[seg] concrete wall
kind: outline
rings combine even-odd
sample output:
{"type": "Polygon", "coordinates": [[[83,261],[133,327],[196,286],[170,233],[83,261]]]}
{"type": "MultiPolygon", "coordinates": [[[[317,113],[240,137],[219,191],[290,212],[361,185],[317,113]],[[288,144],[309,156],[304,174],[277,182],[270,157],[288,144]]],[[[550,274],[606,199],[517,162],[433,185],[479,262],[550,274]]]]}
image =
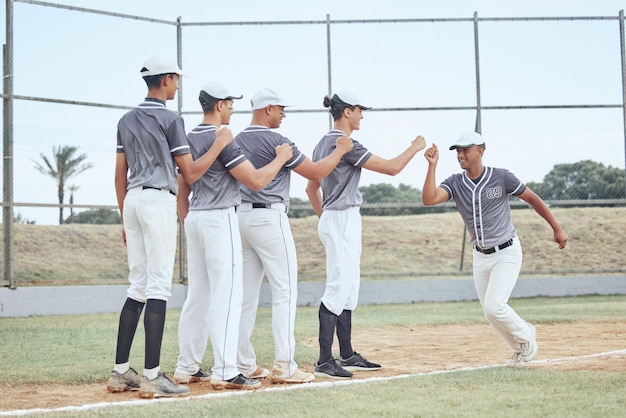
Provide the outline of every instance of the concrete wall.
{"type": "MultiPolygon", "coordinates": [[[[0,317],[19,317],[49,315],[68,315],[119,312],[126,298],[126,284],[105,286],[21,287],[16,289],[0,288],[0,317]]],[[[421,302],[467,301],[477,299],[472,279],[454,279],[456,280],[365,281],[361,282],[360,305],[377,304],[399,304],[421,302]]],[[[599,277],[520,278],[511,297],[549,296],[553,297],[598,294],[604,295],[619,294],[626,294],[626,276],[599,277]]],[[[298,306],[318,306],[324,289],[324,283],[299,283],[298,306]]],[[[167,307],[173,309],[181,308],[186,296],[186,285],[175,284],[172,291],[173,295],[167,307]]],[[[260,306],[271,306],[271,292],[267,283],[263,283],[260,299],[260,306]]]]}

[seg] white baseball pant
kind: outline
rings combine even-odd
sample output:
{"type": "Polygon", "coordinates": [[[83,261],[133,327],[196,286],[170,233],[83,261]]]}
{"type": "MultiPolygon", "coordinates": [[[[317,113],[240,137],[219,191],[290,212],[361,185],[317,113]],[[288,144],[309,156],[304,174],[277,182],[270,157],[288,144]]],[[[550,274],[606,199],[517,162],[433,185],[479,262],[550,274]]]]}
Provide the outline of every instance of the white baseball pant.
{"type": "Polygon", "coordinates": [[[324,293],[321,300],[328,310],[337,315],[341,314],[345,310],[353,310],[357,307],[360,287],[360,260],[362,248],[362,228],[360,210],[359,206],[345,210],[323,210],[318,225],[318,234],[325,248],[326,256],[326,283],[324,293]]]}
{"type": "Polygon", "coordinates": [[[141,186],[128,190],[124,202],[123,217],[128,257],[130,287],[127,292],[128,297],[139,302],[144,302],[148,299],[158,299],[167,301],[171,296],[171,289],[176,250],[177,223],[176,206],[176,197],[167,190],[148,189],[143,190],[141,186]]]}
{"type": "Polygon", "coordinates": [[[298,366],[294,359],[295,353],[295,340],[294,331],[297,302],[297,260],[296,249],[285,208],[283,204],[273,204],[272,209],[256,208],[252,209],[249,204],[238,207],[238,212],[243,251],[243,304],[240,329],[237,363],[239,370],[246,375],[253,373],[257,366],[255,353],[251,341],[259,300],[260,289],[264,275],[266,275],[271,289],[272,297],[272,328],[275,350],[274,368],[283,372],[283,376],[291,376],[296,370],[298,366]]]}
{"type": "Polygon", "coordinates": [[[517,281],[521,268],[523,255],[519,239],[515,237],[511,246],[490,254],[485,254],[473,249],[473,276],[476,289],[485,317],[514,351],[518,351],[521,343],[530,341],[531,331],[529,325],[508,305],[508,301],[517,281]]]}
{"type": "Polygon", "coordinates": [[[228,209],[189,211],[184,223],[187,240],[188,266],[188,282],[187,295],[181,313],[178,332],[180,354],[177,363],[176,372],[192,375],[198,371],[206,350],[209,336],[212,344],[214,364],[211,369],[213,378],[219,380],[229,380],[239,374],[236,366],[237,348],[243,289],[241,242],[235,208],[228,209]]]}

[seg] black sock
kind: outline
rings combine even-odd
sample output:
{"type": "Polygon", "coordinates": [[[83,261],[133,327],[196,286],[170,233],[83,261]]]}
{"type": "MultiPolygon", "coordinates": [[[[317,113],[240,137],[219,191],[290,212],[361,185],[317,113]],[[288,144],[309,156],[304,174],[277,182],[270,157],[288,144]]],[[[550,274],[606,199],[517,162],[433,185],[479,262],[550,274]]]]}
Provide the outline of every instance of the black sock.
{"type": "Polygon", "coordinates": [[[116,364],[121,364],[129,362],[130,351],[142,310],[145,304],[129,298],[127,298],[121,311],[119,320],[116,353],[116,364]]]}
{"type": "Polygon", "coordinates": [[[343,359],[347,359],[353,355],[354,351],[351,344],[351,339],[352,319],[351,321],[352,311],[350,310],[343,310],[343,312],[338,316],[337,320],[336,331],[339,343],[340,351],[340,355],[343,359]]]}
{"type": "Polygon", "coordinates": [[[160,361],[161,347],[164,329],[166,313],[166,301],[155,299],[148,299],[144,315],[145,341],[145,369],[152,369],[160,365],[160,361]]]}
{"type": "Polygon", "coordinates": [[[333,359],[332,352],[332,347],[335,329],[337,324],[337,316],[328,310],[323,303],[321,303],[318,315],[319,319],[319,335],[318,339],[320,348],[320,355],[318,364],[321,364],[333,359]]]}

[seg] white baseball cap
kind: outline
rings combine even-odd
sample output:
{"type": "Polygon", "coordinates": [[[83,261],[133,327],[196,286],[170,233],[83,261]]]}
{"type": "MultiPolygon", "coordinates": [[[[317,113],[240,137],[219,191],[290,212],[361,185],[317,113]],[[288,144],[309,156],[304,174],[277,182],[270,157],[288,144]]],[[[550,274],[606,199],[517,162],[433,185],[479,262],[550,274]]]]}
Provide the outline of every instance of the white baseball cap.
{"type": "Polygon", "coordinates": [[[361,104],[363,102],[356,95],[351,92],[346,90],[343,90],[336,93],[332,96],[332,100],[341,104],[346,105],[350,107],[358,106],[363,110],[368,110],[372,108],[368,107],[361,104]]]}
{"type": "Polygon", "coordinates": [[[474,132],[466,132],[461,135],[458,139],[454,145],[450,146],[449,150],[454,150],[458,148],[467,148],[476,145],[483,146],[481,147],[486,148],[485,141],[482,136],[478,133],[474,132]]]}
{"type": "Polygon", "coordinates": [[[154,56],[146,59],[140,72],[142,77],[152,76],[156,75],[167,74],[177,74],[181,76],[186,75],[179,67],[175,62],[167,58],[158,56],[154,56]]]}
{"type": "Polygon", "coordinates": [[[205,96],[209,96],[214,99],[221,100],[227,100],[242,99],[244,95],[238,94],[240,95],[235,94],[229,89],[217,83],[213,82],[208,82],[201,90],[199,96],[200,99],[210,99],[205,96]]]}
{"type": "Polygon", "coordinates": [[[252,96],[251,102],[252,110],[262,109],[270,105],[281,106],[287,107],[292,105],[286,104],[285,100],[281,97],[274,91],[268,88],[263,87],[252,96]]]}

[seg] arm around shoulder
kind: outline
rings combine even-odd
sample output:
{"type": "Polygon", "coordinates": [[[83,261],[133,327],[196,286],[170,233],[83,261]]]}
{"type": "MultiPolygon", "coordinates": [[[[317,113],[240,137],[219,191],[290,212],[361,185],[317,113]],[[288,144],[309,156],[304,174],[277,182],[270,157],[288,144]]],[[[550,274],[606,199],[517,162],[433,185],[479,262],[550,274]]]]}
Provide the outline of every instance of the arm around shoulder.
{"type": "Polygon", "coordinates": [[[336,140],[336,145],[334,150],[324,158],[318,161],[314,162],[307,158],[297,167],[293,170],[297,173],[310,180],[318,181],[328,176],[333,169],[338,165],[344,155],[352,150],[353,144],[352,139],[346,136],[342,136],[336,140]]]}
{"type": "Polygon", "coordinates": [[[273,180],[284,165],[293,155],[292,147],[288,143],[284,143],[275,147],[276,153],[276,157],[269,163],[261,168],[257,169],[247,160],[230,170],[231,175],[241,183],[252,190],[258,191],[264,188],[273,180]]]}
{"type": "Polygon", "coordinates": [[[176,162],[185,181],[190,184],[198,180],[211,166],[215,161],[221,152],[228,144],[232,142],[233,138],[232,132],[227,128],[220,128],[217,132],[215,141],[206,153],[196,160],[194,161],[190,154],[183,154],[175,157],[176,162]]]}

